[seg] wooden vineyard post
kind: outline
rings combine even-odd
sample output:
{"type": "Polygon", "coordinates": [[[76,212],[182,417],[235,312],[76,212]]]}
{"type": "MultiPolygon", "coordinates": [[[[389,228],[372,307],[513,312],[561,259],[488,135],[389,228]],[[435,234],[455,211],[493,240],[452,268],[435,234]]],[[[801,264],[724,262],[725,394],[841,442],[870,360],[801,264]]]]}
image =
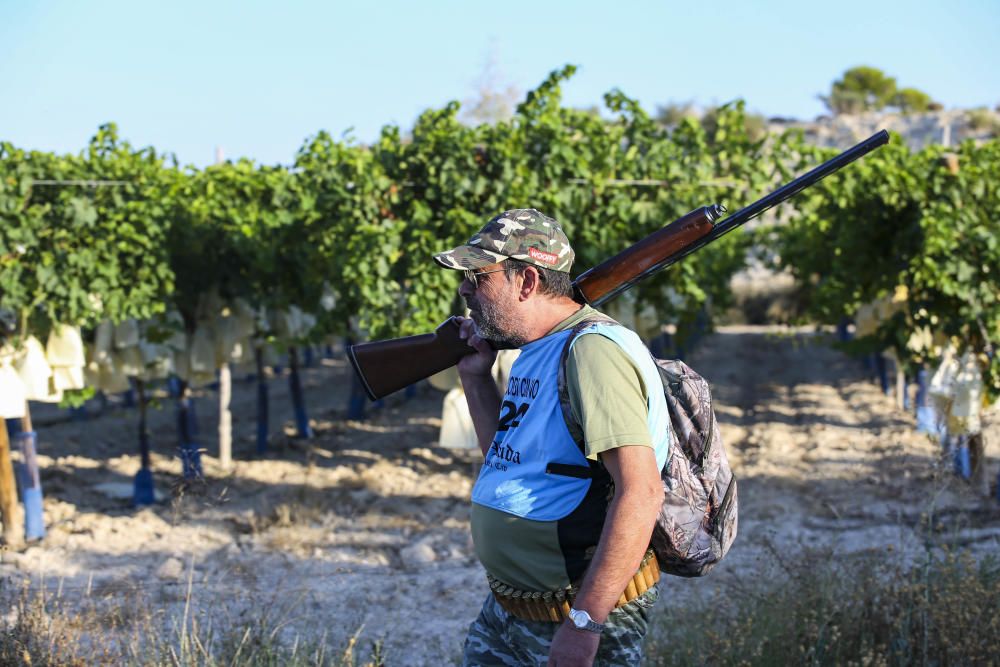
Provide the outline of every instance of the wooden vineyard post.
{"type": "Polygon", "coordinates": [[[218,426],[219,448],[219,457],[220,467],[227,472],[232,467],[232,416],[230,408],[232,387],[230,363],[224,363],[219,369],[219,422],[218,426]]]}
{"type": "Polygon", "coordinates": [[[989,497],[990,493],[990,482],[988,474],[988,460],[985,454],[985,441],[982,431],[969,435],[970,480],[970,484],[975,492],[984,497],[989,497]]]}
{"type": "Polygon", "coordinates": [[[23,516],[17,500],[17,491],[11,455],[10,445],[6,423],[0,423],[0,520],[3,524],[3,536],[5,544],[11,548],[20,548],[24,541],[24,531],[23,516]]]}

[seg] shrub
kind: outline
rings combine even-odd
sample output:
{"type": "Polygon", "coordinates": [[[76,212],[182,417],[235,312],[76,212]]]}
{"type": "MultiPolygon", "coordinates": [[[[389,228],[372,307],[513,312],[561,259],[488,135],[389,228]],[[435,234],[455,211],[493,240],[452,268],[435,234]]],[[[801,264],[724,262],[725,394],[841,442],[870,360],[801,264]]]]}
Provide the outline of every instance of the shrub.
{"type": "Polygon", "coordinates": [[[901,566],[891,554],[873,551],[859,556],[827,553],[808,553],[789,563],[775,550],[776,570],[760,584],[725,592],[723,597],[701,602],[697,609],[685,606],[668,607],[666,616],[651,631],[647,647],[648,664],[677,665],[836,665],[991,664],[1000,653],[1000,568],[995,560],[977,562],[967,553],[930,556],[910,570],[901,566]]]}
{"type": "Polygon", "coordinates": [[[968,111],[967,116],[970,128],[974,131],[980,131],[987,132],[990,137],[1000,137],[1000,114],[989,111],[987,108],[983,107],[968,111]]]}

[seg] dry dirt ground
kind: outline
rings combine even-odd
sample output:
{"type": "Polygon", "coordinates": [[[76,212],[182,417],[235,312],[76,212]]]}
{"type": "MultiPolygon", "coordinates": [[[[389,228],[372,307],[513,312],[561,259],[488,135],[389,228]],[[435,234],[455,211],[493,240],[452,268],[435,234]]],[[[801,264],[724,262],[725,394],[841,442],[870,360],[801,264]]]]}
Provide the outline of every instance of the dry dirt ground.
{"type": "MultiPolygon", "coordinates": [[[[198,397],[200,443],[205,449],[205,481],[181,486],[173,407],[167,399],[150,413],[156,483],[165,501],[138,511],[108,490],[130,484],[138,466],[135,410],[116,407],[86,421],[65,421],[38,427],[48,537],[23,551],[3,553],[0,578],[30,580],[71,602],[91,596],[119,599],[125,617],[138,596],[164,619],[179,618],[186,599],[204,628],[211,619],[218,631],[257,618],[281,627],[282,637],[322,638],[337,647],[357,633],[360,647],[381,639],[388,665],[441,665],[458,660],[465,631],[486,593],[485,578],[471,550],[467,507],[479,453],[436,447],[443,394],[426,386],[409,401],[391,401],[364,421],[344,420],[350,371],[343,360],[332,359],[305,371],[305,388],[317,436],[309,442],[293,440],[287,385],[281,378],[271,382],[272,453],[255,456],[255,384],[235,379],[233,393],[234,468],[226,473],[217,463],[215,394],[207,390],[198,397]]],[[[824,336],[778,328],[729,327],[707,338],[688,362],[713,384],[725,442],[740,483],[740,534],[726,561],[705,580],[665,580],[657,613],[677,600],[752,579],[765,560],[808,547],[829,546],[839,552],[874,549],[896,559],[918,554],[926,541],[960,544],[985,554],[1000,548],[1000,512],[996,503],[977,498],[952,475],[936,441],[915,432],[914,417],[896,408],[866,376],[860,363],[828,347],[824,336]]],[[[995,419],[987,434],[994,480],[999,434],[995,419]]]]}

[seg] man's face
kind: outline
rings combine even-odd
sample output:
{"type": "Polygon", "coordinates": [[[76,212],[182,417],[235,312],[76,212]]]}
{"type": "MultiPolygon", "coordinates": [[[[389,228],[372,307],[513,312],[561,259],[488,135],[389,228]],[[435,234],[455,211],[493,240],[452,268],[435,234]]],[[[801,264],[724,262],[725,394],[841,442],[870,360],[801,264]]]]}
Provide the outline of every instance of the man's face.
{"type": "Polygon", "coordinates": [[[497,344],[513,347],[519,347],[527,342],[527,338],[516,315],[516,307],[519,302],[517,296],[518,277],[509,280],[503,271],[485,273],[501,268],[500,263],[476,271],[484,274],[477,276],[478,288],[467,279],[463,279],[459,292],[470,311],[470,316],[475,323],[480,336],[497,344]]]}

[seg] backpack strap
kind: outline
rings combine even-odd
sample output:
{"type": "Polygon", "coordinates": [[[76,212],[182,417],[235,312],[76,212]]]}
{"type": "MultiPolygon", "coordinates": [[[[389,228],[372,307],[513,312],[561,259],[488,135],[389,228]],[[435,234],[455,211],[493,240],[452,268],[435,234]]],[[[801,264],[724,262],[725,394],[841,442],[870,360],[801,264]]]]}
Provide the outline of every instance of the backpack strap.
{"type": "Polygon", "coordinates": [[[567,384],[566,369],[569,354],[574,341],[582,331],[595,324],[605,324],[621,326],[616,320],[602,314],[597,314],[574,325],[572,332],[565,343],[560,356],[558,379],[558,391],[560,405],[564,419],[571,436],[581,451],[585,453],[584,435],[581,427],[573,417],[567,384]]]}

